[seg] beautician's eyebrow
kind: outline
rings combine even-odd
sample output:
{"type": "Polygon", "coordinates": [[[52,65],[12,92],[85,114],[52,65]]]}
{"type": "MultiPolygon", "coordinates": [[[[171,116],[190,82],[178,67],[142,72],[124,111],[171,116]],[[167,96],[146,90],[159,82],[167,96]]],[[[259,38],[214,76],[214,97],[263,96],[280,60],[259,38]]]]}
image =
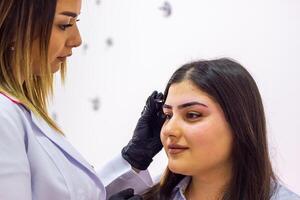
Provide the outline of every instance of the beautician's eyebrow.
{"type": "MultiPolygon", "coordinates": [[[[203,107],[208,107],[208,106],[204,104],[199,102],[194,101],[192,102],[188,102],[177,106],[178,109],[182,109],[188,107],[196,105],[205,106],[203,107]]],[[[165,104],[164,103],[163,108],[169,109],[172,109],[172,106],[165,104]]]]}
{"type": "Polygon", "coordinates": [[[68,11],[64,11],[60,13],[60,14],[68,16],[75,18],[79,15],[73,12],[68,11]]]}

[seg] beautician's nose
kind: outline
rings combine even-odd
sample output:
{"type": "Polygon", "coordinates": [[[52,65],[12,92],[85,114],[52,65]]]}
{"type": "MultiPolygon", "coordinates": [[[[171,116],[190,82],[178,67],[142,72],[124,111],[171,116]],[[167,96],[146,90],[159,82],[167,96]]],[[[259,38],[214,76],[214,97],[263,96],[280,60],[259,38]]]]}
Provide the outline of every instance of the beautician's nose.
{"type": "Polygon", "coordinates": [[[82,41],[80,33],[78,28],[76,24],[75,23],[74,28],[72,31],[72,35],[71,33],[70,37],[67,42],[67,46],[70,47],[79,47],[82,43],[82,41]]]}

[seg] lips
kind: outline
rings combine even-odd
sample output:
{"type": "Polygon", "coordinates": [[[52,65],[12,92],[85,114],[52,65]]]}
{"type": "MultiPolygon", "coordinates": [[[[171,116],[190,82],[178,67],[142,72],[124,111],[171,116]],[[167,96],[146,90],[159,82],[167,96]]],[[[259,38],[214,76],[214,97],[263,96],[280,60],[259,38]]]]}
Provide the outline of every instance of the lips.
{"type": "Polygon", "coordinates": [[[169,154],[173,155],[181,153],[187,150],[188,149],[189,149],[188,147],[177,144],[169,144],[167,148],[169,154]]]}
{"type": "Polygon", "coordinates": [[[65,62],[67,57],[69,57],[73,54],[71,52],[70,54],[63,56],[61,56],[57,57],[58,60],[62,62],[65,62]]]}
{"type": "Polygon", "coordinates": [[[66,61],[66,57],[57,57],[57,59],[61,62],[65,62],[66,61]]]}

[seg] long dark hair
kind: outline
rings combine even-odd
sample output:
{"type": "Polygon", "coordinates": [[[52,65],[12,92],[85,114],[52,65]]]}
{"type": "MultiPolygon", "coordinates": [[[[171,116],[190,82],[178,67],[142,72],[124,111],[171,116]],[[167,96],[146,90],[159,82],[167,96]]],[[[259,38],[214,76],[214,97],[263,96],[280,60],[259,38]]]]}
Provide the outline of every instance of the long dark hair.
{"type": "MultiPolygon", "coordinates": [[[[175,83],[179,83],[185,80],[192,81],[194,85],[212,97],[221,107],[228,123],[232,130],[233,138],[232,157],[233,163],[232,176],[222,200],[269,200],[273,193],[276,186],[277,181],[272,168],[269,156],[266,132],[266,126],[264,110],[261,97],[257,86],[254,80],[248,71],[238,63],[227,58],[213,60],[204,60],[187,64],[181,67],[173,74],[168,83],[165,90],[165,98],[167,97],[170,86],[175,83]]],[[[186,176],[180,174],[176,174],[167,169],[159,185],[157,185],[144,195],[146,199],[170,199],[173,188],[186,176]]]]}

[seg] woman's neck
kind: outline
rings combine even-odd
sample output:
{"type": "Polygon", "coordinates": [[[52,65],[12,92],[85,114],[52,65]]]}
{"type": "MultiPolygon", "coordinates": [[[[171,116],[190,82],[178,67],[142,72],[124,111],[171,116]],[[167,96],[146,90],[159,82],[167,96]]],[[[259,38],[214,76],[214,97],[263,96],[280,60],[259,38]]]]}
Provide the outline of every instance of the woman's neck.
{"type": "Polygon", "coordinates": [[[226,187],[230,181],[231,175],[231,168],[227,167],[221,167],[223,168],[214,169],[201,173],[202,174],[193,175],[190,183],[186,191],[186,199],[189,200],[218,200],[222,199],[223,196],[226,189],[226,187]]]}

